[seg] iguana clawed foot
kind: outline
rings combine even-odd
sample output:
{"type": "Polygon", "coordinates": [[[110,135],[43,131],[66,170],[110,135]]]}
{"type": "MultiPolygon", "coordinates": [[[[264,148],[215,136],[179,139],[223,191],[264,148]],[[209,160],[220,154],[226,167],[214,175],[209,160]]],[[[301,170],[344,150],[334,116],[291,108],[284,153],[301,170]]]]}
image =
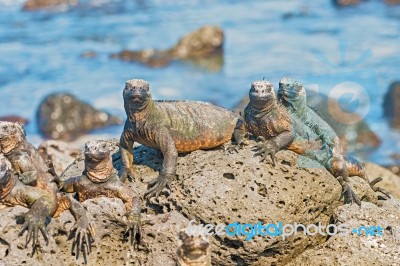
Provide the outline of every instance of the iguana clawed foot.
{"type": "Polygon", "coordinates": [[[154,196],[158,198],[163,189],[166,188],[168,189],[168,194],[170,194],[170,189],[171,183],[175,176],[176,175],[170,174],[160,174],[157,178],[153,180],[148,183],[152,187],[145,193],[145,197],[148,199],[154,196]]]}
{"type": "Polygon", "coordinates": [[[262,159],[259,161],[261,162],[265,161],[270,155],[272,161],[272,165],[275,166],[276,165],[275,154],[277,152],[274,146],[275,145],[272,145],[270,141],[266,140],[264,137],[261,136],[257,137],[257,140],[263,142],[253,147],[253,151],[257,152],[253,155],[256,156],[262,156],[262,159]]]}
{"type": "Polygon", "coordinates": [[[120,176],[121,183],[122,181],[124,184],[127,179],[134,180],[134,175],[132,170],[128,169],[125,168],[122,172],[120,176]]]}
{"type": "Polygon", "coordinates": [[[353,190],[348,182],[343,179],[344,178],[340,176],[337,178],[342,187],[343,190],[342,195],[343,195],[345,200],[345,204],[350,204],[355,203],[359,206],[361,206],[361,201],[353,190]]]}
{"type": "Polygon", "coordinates": [[[130,245],[135,247],[135,242],[138,246],[139,245],[141,241],[142,231],[142,227],[140,217],[140,215],[134,214],[128,213],[130,214],[126,214],[128,221],[126,225],[127,227],[125,232],[124,233],[124,237],[128,237],[130,234],[130,245]]]}
{"type": "Polygon", "coordinates": [[[46,216],[41,214],[37,212],[33,212],[31,209],[30,211],[24,214],[23,217],[25,221],[20,232],[19,231],[19,236],[22,236],[26,230],[28,231],[26,237],[26,241],[25,246],[26,248],[32,239],[32,246],[34,251],[32,253],[32,257],[36,248],[39,244],[38,238],[39,230],[41,233],[46,243],[47,244],[48,244],[49,238],[45,225],[46,221],[46,216]]]}
{"type": "Polygon", "coordinates": [[[384,189],[380,187],[375,187],[376,184],[382,181],[382,179],[383,178],[379,177],[370,182],[370,184],[369,184],[371,188],[374,192],[380,192],[385,195],[384,200],[387,200],[393,197],[391,195],[389,192],[384,189]]]}
{"type": "Polygon", "coordinates": [[[74,230],[75,232],[72,250],[74,250],[75,245],[76,247],[76,256],[78,259],[79,255],[79,250],[86,250],[88,254],[91,252],[91,243],[94,242],[95,235],[95,231],[91,224],[85,219],[78,219],[73,226],[70,231],[72,233],[74,230]],[[86,245],[86,249],[84,249],[85,247],[86,245]]]}
{"type": "Polygon", "coordinates": [[[243,147],[248,145],[250,143],[246,140],[244,140],[236,144],[229,144],[226,148],[225,146],[225,151],[228,151],[230,153],[234,152],[239,153],[239,150],[243,148],[243,147]]]}

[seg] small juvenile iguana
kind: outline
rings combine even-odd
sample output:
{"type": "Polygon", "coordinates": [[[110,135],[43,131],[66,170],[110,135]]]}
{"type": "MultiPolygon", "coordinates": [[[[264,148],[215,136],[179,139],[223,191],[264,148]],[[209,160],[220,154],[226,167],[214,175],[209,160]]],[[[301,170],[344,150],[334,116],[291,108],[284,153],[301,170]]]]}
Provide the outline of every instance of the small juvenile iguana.
{"type": "Polygon", "coordinates": [[[127,211],[126,216],[128,220],[126,233],[130,232],[132,246],[136,240],[139,244],[142,233],[140,216],[141,216],[140,198],[134,190],[130,189],[123,184],[119,178],[116,170],[113,166],[110,148],[106,141],[94,140],[86,143],[84,152],[85,160],[85,169],[80,177],[70,177],[66,179],[62,176],[57,181],[61,191],[72,193],[76,192],[80,203],[86,200],[103,196],[113,198],[120,198],[124,203],[127,211]]]}
{"type": "MultiPolygon", "coordinates": [[[[23,215],[25,222],[19,235],[23,235],[26,230],[28,231],[26,238],[26,247],[31,240],[34,251],[39,243],[38,238],[39,230],[42,234],[47,244],[49,237],[46,228],[46,221],[52,217],[57,217],[61,213],[61,209],[69,209],[71,213],[74,217],[76,222],[71,231],[76,229],[74,242],[83,244],[79,248],[84,246],[83,239],[88,239],[87,233],[94,239],[94,230],[88,222],[85,211],[81,204],[71,197],[67,196],[60,197],[59,201],[54,201],[54,198],[57,197],[57,188],[53,182],[53,190],[46,190],[36,187],[24,185],[12,171],[8,166],[6,158],[1,155],[0,158],[0,203],[11,207],[19,205],[30,209],[23,215]]],[[[86,244],[89,249],[90,253],[90,246],[86,244]]]]}
{"type": "Polygon", "coordinates": [[[186,101],[154,101],[151,96],[148,83],[143,80],[134,79],[127,81],[123,91],[124,105],[127,116],[125,127],[120,140],[120,149],[124,170],[120,179],[124,181],[128,176],[133,179],[133,152],[132,148],[135,141],[144,145],[161,150],[164,157],[164,161],[159,176],[149,184],[153,187],[146,192],[147,197],[155,196],[158,197],[164,187],[168,187],[176,174],[176,166],[178,153],[185,153],[201,149],[209,149],[220,145],[230,140],[233,134],[235,126],[239,118],[236,114],[221,107],[206,102],[186,101]]]}
{"type": "MultiPolygon", "coordinates": [[[[274,164],[274,156],[276,152],[282,149],[287,149],[308,157],[314,159],[321,161],[317,155],[322,146],[319,136],[317,135],[297,117],[291,115],[283,105],[277,103],[274,89],[272,84],[267,81],[256,81],[252,83],[249,95],[250,101],[245,109],[244,122],[241,126],[239,122],[235,131],[242,135],[247,129],[252,135],[264,137],[264,144],[258,145],[259,151],[257,155],[263,154],[265,158],[270,155],[274,164]]],[[[324,166],[328,165],[330,169],[333,173],[339,173],[344,168],[342,162],[341,154],[336,151],[329,157],[323,156],[324,166]]],[[[355,202],[360,205],[360,201],[350,186],[345,176],[340,179],[346,202],[355,202]]],[[[339,178],[339,175],[334,176],[339,178]]]]}
{"type": "MultiPolygon", "coordinates": [[[[282,78],[279,83],[278,99],[288,110],[292,116],[297,116],[307,126],[313,130],[322,140],[323,144],[328,146],[331,150],[335,150],[335,153],[343,153],[338,136],[328,123],[321,118],[314,110],[307,105],[306,91],[302,83],[288,78],[282,78]]],[[[341,158],[342,162],[337,162],[337,165],[342,165],[343,167],[337,174],[346,179],[346,176],[358,176],[364,179],[369,184],[374,191],[379,191],[389,197],[391,197],[389,193],[383,189],[378,187],[373,186],[382,179],[379,178],[374,180],[375,181],[370,182],[363,166],[358,160],[350,156],[336,156],[341,158]]]]}
{"type": "MultiPolygon", "coordinates": [[[[6,203],[11,206],[15,205],[30,206],[33,202],[28,194],[19,195],[23,192],[26,193],[34,193],[31,191],[37,191],[33,194],[37,196],[39,192],[47,195],[47,206],[53,206],[50,210],[49,216],[56,217],[62,212],[56,209],[62,205],[64,210],[69,209],[74,216],[76,220],[75,226],[70,230],[76,230],[75,235],[75,243],[85,244],[89,248],[89,242],[79,241],[91,236],[94,241],[94,232],[87,220],[86,213],[80,203],[75,200],[68,197],[61,197],[58,193],[58,189],[55,183],[52,182],[55,177],[54,169],[49,168],[42,158],[39,152],[27,141],[24,128],[20,124],[10,122],[0,121],[0,151],[10,163],[12,167],[10,169],[22,184],[17,185],[16,195],[10,195],[11,202],[6,203]],[[24,185],[30,185],[23,188],[19,188],[24,185]]],[[[37,241],[37,235],[32,232],[33,228],[31,225],[28,229],[28,235],[34,235],[34,245],[37,241]]],[[[78,244],[77,249],[82,248],[78,244]]]]}
{"type": "Polygon", "coordinates": [[[208,238],[204,236],[191,236],[187,235],[184,231],[180,231],[178,235],[177,263],[178,266],[211,266],[211,248],[210,242],[208,238]]]}

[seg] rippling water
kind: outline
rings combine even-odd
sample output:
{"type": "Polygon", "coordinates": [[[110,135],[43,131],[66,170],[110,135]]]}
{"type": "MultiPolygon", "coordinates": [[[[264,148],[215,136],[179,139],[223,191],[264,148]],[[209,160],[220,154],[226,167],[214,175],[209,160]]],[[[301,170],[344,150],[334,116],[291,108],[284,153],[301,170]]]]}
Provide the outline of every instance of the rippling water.
{"type": "MultiPolygon", "coordinates": [[[[27,129],[30,140],[37,144],[40,140],[34,120],[35,111],[41,99],[52,91],[68,91],[93,104],[124,117],[121,92],[125,81],[132,78],[143,78],[150,82],[155,99],[188,99],[212,101],[229,109],[247,93],[251,81],[265,77],[276,85],[282,76],[292,76],[327,93],[337,82],[350,81],[361,84],[368,91],[371,101],[370,112],[365,119],[384,141],[382,147],[368,157],[373,161],[386,164],[392,163],[387,155],[400,151],[392,141],[400,142],[400,134],[389,130],[386,122],[382,118],[382,103],[384,95],[392,81],[400,79],[400,7],[389,7],[378,1],[370,1],[355,8],[337,9],[332,6],[330,1],[239,1],[149,1],[119,1],[105,0],[81,1],[79,5],[73,8],[51,12],[21,12],[22,1],[0,0],[0,90],[1,96],[0,115],[15,114],[30,118],[31,122],[27,129]],[[218,71],[210,71],[189,63],[176,62],[166,68],[150,69],[139,64],[126,63],[109,59],[109,54],[124,49],[167,48],[173,45],[180,37],[205,24],[216,24],[224,29],[226,38],[223,67],[218,71]],[[95,51],[98,57],[90,59],[81,58],[81,54],[87,51],[95,51]]],[[[122,127],[115,127],[95,132],[115,136],[120,134],[122,127]]]]}

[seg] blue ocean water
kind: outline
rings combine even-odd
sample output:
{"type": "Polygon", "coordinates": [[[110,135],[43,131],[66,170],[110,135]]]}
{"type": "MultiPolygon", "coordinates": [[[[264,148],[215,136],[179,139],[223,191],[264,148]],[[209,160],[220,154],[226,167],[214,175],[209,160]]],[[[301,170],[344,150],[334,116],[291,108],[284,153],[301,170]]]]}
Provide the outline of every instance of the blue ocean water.
{"type": "MultiPolygon", "coordinates": [[[[295,78],[326,93],[338,83],[348,81],[363,85],[370,98],[369,111],[366,117],[368,123],[384,141],[380,148],[369,155],[368,159],[383,164],[393,163],[390,154],[399,152],[398,146],[392,144],[400,142],[400,133],[391,131],[382,116],[382,102],[391,82],[400,79],[400,7],[386,6],[381,0],[369,1],[356,7],[341,9],[335,8],[329,0],[313,1],[276,0],[232,1],[196,0],[146,1],[86,0],[71,8],[53,11],[21,12],[23,1],[0,0],[0,115],[16,114],[31,119],[27,132],[30,140],[37,145],[41,140],[35,124],[35,111],[42,98],[52,92],[67,91],[96,106],[125,117],[122,101],[122,89],[126,80],[133,78],[142,78],[149,81],[155,99],[188,99],[210,101],[231,109],[248,91],[252,80],[265,78],[277,85],[280,78],[286,76],[295,78]],[[167,48],[173,45],[180,37],[205,24],[215,24],[221,26],[225,32],[224,63],[220,70],[211,71],[189,63],[175,62],[166,68],[151,69],[145,66],[110,59],[109,55],[122,49],[167,48]],[[82,58],[81,54],[88,51],[96,51],[97,58],[82,58]]],[[[113,127],[93,132],[118,137],[123,127],[113,127]]],[[[352,97],[342,102],[352,102],[352,97]]],[[[366,102],[359,101],[360,106],[366,102]]]]}

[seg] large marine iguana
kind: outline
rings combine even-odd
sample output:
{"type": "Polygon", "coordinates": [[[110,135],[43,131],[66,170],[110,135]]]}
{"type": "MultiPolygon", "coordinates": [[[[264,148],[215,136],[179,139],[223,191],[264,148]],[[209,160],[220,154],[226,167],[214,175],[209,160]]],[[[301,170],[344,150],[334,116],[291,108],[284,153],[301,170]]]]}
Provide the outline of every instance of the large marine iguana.
{"type": "MultiPolygon", "coordinates": [[[[329,124],[321,118],[315,110],[307,106],[306,90],[302,83],[289,78],[282,78],[279,83],[278,99],[286,108],[292,116],[296,116],[307,126],[313,130],[321,139],[324,145],[326,145],[337,154],[338,153],[343,154],[343,149],[340,143],[339,138],[335,132],[329,124]]],[[[388,197],[390,197],[389,193],[383,189],[378,187],[374,187],[374,185],[383,179],[378,178],[371,182],[369,180],[362,164],[356,159],[350,156],[342,156],[335,156],[343,162],[337,162],[337,165],[341,164],[344,169],[341,169],[339,174],[345,179],[349,176],[358,176],[364,179],[369,184],[374,191],[378,191],[384,194],[388,197]]]]}
{"type": "MultiPolygon", "coordinates": [[[[342,162],[341,153],[335,151],[328,157],[324,156],[320,159],[321,152],[322,144],[318,135],[317,135],[297,117],[291,115],[285,107],[277,102],[275,92],[273,86],[269,81],[254,81],[249,92],[250,102],[245,109],[244,118],[244,124],[238,125],[235,131],[241,134],[247,130],[252,134],[264,138],[263,143],[257,146],[258,151],[255,155],[263,155],[264,158],[271,156],[274,165],[274,157],[276,152],[282,149],[287,149],[316,160],[323,161],[324,166],[329,166],[329,170],[338,178],[342,186],[346,202],[355,202],[360,205],[360,201],[348,183],[346,173],[342,173],[343,166],[342,162]]],[[[322,151],[322,155],[327,154],[322,151]]]]}
{"type": "Polygon", "coordinates": [[[90,246],[88,241],[84,243],[83,239],[88,240],[88,235],[94,240],[94,231],[92,227],[88,222],[85,210],[81,204],[71,197],[57,195],[57,189],[54,183],[51,190],[45,190],[41,188],[29,186],[22,183],[9,167],[6,158],[0,154],[0,203],[11,207],[19,205],[30,209],[27,213],[23,214],[24,222],[19,235],[23,235],[24,231],[28,231],[26,238],[26,247],[32,239],[33,255],[39,242],[38,235],[40,231],[47,244],[49,237],[46,228],[46,224],[49,218],[54,217],[58,217],[62,210],[69,209],[75,219],[75,223],[70,232],[76,229],[74,243],[77,243],[77,250],[86,245],[90,253],[90,246]],[[57,201],[53,200],[57,197],[57,201]],[[60,196],[59,201],[57,196],[60,196]],[[79,243],[83,244],[80,247],[79,243]]]}
{"type": "Polygon", "coordinates": [[[127,211],[126,215],[128,222],[125,234],[130,233],[131,239],[131,245],[134,245],[135,240],[140,244],[141,232],[141,214],[140,199],[137,193],[124,185],[118,177],[116,169],[113,167],[110,148],[106,141],[94,140],[86,143],[84,152],[85,162],[85,169],[81,176],[73,177],[65,177],[62,175],[57,181],[61,191],[71,193],[76,192],[80,202],[90,199],[103,196],[113,198],[120,198],[124,203],[127,211]]]}
{"type": "MultiPolygon", "coordinates": [[[[40,195],[46,195],[45,200],[46,209],[40,206],[42,217],[45,213],[48,217],[56,217],[63,211],[56,209],[61,206],[62,210],[69,209],[77,221],[71,231],[75,230],[75,242],[78,250],[82,247],[78,244],[86,245],[89,249],[89,241],[84,242],[83,239],[90,237],[94,240],[94,232],[87,220],[86,213],[80,203],[73,199],[59,195],[57,186],[53,181],[55,177],[54,169],[49,168],[50,163],[45,163],[40,154],[32,144],[27,141],[24,128],[20,124],[10,122],[0,121],[0,151],[11,165],[12,174],[18,179],[17,185],[15,189],[15,193],[11,193],[8,198],[1,202],[10,206],[16,205],[31,206],[35,200],[41,197],[40,195]]],[[[42,219],[36,218],[31,215],[25,218],[24,232],[28,228],[29,241],[33,233],[34,242],[34,246],[37,242],[37,229],[43,231],[42,219]]],[[[6,183],[13,187],[15,183],[6,183]]]]}
{"type": "MultiPolygon", "coordinates": [[[[132,148],[135,141],[147,146],[161,150],[164,157],[164,161],[159,176],[149,184],[152,186],[146,193],[147,198],[155,195],[157,198],[164,187],[168,187],[176,174],[176,166],[178,153],[185,153],[201,149],[209,149],[220,145],[230,140],[233,134],[235,126],[239,118],[239,116],[221,107],[206,102],[186,101],[155,101],[152,99],[148,83],[143,80],[136,79],[127,81],[123,91],[124,105],[127,116],[125,127],[120,140],[120,149],[124,170],[121,176],[122,181],[129,177],[133,178],[133,153],[132,148]]],[[[242,140],[239,135],[238,141],[240,144],[242,140]]]]}

